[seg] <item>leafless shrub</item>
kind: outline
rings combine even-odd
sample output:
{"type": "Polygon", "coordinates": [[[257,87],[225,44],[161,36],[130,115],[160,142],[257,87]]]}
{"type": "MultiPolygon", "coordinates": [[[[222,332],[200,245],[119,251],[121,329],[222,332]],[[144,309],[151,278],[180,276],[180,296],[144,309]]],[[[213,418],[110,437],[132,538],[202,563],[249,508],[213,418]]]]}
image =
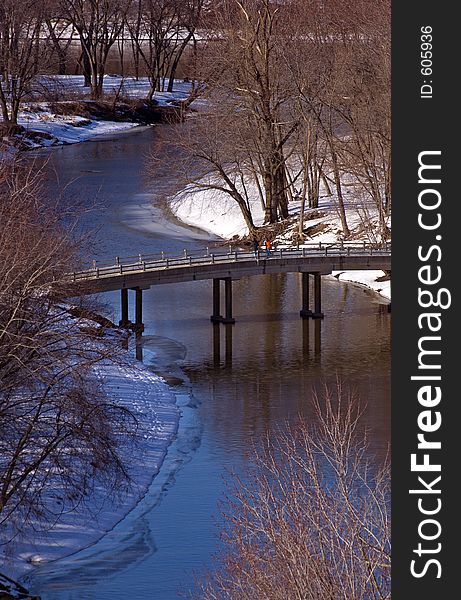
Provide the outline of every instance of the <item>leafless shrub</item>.
{"type": "Polygon", "coordinates": [[[390,527],[389,504],[390,480],[388,463],[377,466],[370,461],[366,437],[361,430],[358,404],[339,387],[335,392],[327,389],[322,399],[314,398],[316,422],[308,425],[305,420],[265,437],[262,449],[256,450],[252,468],[245,476],[233,478],[222,512],[224,523],[222,533],[224,551],[218,567],[201,587],[199,597],[208,600],[224,599],[279,600],[362,600],[390,598],[390,527]]]}

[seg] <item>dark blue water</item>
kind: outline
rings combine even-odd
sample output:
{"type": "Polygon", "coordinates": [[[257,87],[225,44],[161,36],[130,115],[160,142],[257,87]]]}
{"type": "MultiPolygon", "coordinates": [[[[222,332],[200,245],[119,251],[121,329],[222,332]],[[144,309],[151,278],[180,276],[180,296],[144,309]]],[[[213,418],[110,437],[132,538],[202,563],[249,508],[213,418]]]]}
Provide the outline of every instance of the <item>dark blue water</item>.
{"type": "MultiPolygon", "coordinates": [[[[371,452],[381,456],[388,448],[390,420],[390,319],[385,306],[371,292],[324,277],[323,286],[324,321],[310,322],[300,320],[300,283],[296,274],[247,278],[234,283],[234,310],[236,326],[211,326],[211,282],[198,282],[157,286],[144,293],[144,320],[143,361],[173,382],[182,414],[177,440],[171,446],[164,464],[144,499],[117,527],[94,546],[75,555],[34,570],[26,584],[45,600],[171,600],[179,598],[193,586],[194,576],[212,567],[212,555],[218,547],[214,521],[219,518],[217,503],[222,496],[229,469],[242,473],[252,456],[252,443],[262,434],[301,414],[310,419],[312,390],[338,378],[357,391],[366,407],[364,420],[370,431],[371,452]]],[[[200,248],[209,243],[207,236],[167,222],[163,208],[165,197],[178,189],[174,171],[158,167],[149,180],[144,177],[144,159],[150,153],[168,152],[169,127],[164,126],[52,151],[50,166],[58,173],[61,183],[74,180],[68,202],[78,195],[88,206],[96,201],[104,206],[98,211],[87,214],[82,222],[98,231],[92,250],[101,260],[137,254],[200,248]]],[[[107,312],[118,320],[119,296],[115,293],[106,294],[107,312]]]]}

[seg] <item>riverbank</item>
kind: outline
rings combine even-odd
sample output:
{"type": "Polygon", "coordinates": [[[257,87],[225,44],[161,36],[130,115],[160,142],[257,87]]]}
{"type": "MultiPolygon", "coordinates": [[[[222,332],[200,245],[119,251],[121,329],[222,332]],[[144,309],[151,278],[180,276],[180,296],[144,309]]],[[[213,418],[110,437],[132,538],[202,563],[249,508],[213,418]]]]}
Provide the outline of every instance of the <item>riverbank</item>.
{"type": "Polygon", "coordinates": [[[116,133],[139,126],[176,121],[182,119],[182,106],[189,96],[191,89],[191,83],[182,81],[175,81],[174,92],[156,92],[152,100],[147,100],[150,84],[146,77],[135,79],[107,75],[104,79],[104,97],[99,101],[90,100],[89,89],[84,87],[83,76],[59,76],[41,77],[37,82],[36,91],[22,104],[17,126],[3,136],[3,145],[25,150],[78,143],[109,133],[116,133]]]}
{"type": "MultiPolygon", "coordinates": [[[[99,486],[80,504],[68,511],[63,510],[65,491],[58,486],[58,480],[50,482],[46,501],[47,511],[57,516],[54,523],[35,521],[28,523],[17,538],[2,547],[1,554],[2,562],[1,571],[16,580],[21,579],[36,566],[63,558],[92,545],[109,531],[135,507],[146,492],[153,479],[157,475],[164,460],[169,446],[177,432],[180,414],[180,410],[176,405],[176,398],[165,380],[134,359],[128,352],[124,352],[114,361],[103,360],[93,367],[93,375],[102,385],[103,391],[110,402],[125,409],[136,418],[135,440],[119,438],[119,451],[129,478],[129,487],[118,495],[109,495],[105,487],[99,486]]],[[[108,328],[99,322],[85,319],[79,322],[79,327],[89,327],[99,330],[101,335],[118,337],[117,344],[121,342],[124,335],[115,328],[108,328]]],[[[7,541],[9,533],[7,524],[1,536],[7,541]]]]}
{"type": "MultiPolygon", "coordinates": [[[[297,245],[301,248],[306,244],[318,243],[325,244],[339,242],[343,239],[337,199],[322,186],[318,208],[305,210],[303,225],[304,243],[299,242],[299,228],[300,200],[289,203],[289,217],[285,222],[277,223],[272,226],[263,226],[264,214],[257,194],[249,201],[256,226],[261,228],[261,244],[264,236],[268,236],[276,248],[283,248],[297,245]]],[[[174,215],[188,225],[195,226],[234,244],[248,245],[248,229],[238,206],[227,194],[212,190],[199,190],[189,187],[170,199],[170,208],[174,215]]],[[[346,217],[351,232],[350,241],[372,241],[377,218],[375,209],[357,198],[355,189],[351,186],[344,191],[346,202],[346,217]]],[[[332,275],[336,280],[356,284],[371,289],[385,299],[391,300],[391,283],[389,274],[382,271],[368,271],[351,271],[333,272],[332,275]]]]}

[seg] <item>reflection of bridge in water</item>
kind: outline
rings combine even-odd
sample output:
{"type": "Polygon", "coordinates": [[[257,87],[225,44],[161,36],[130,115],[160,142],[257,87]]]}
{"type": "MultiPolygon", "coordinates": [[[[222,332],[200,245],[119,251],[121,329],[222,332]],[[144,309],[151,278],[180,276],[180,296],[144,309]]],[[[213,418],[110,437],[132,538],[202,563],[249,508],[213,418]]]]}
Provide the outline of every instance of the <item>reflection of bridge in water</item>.
{"type": "MultiPolygon", "coordinates": [[[[224,353],[221,347],[222,333],[222,329],[218,323],[213,323],[213,367],[218,369],[222,367],[226,368],[232,366],[233,356],[233,329],[232,324],[225,324],[224,329],[224,353]]],[[[303,355],[308,356],[313,354],[316,356],[320,355],[321,349],[321,329],[319,320],[315,320],[312,332],[308,319],[303,321],[302,337],[303,355]]],[[[142,357],[142,349],[138,347],[141,343],[141,338],[138,336],[137,357],[142,357]]]]}
{"type": "Polygon", "coordinates": [[[232,293],[232,281],[247,276],[282,273],[299,272],[302,279],[302,303],[299,315],[304,319],[312,318],[316,319],[323,318],[321,302],[321,276],[337,271],[356,270],[391,270],[390,244],[379,245],[363,242],[305,244],[302,248],[287,247],[274,250],[268,255],[262,251],[255,253],[229,247],[227,253],[219,250],[211,252],[208,248],[201,253],[188,254],[186,250],[182,256],[170,257],[163,253],[156,255],[140,255],[125,259],[116,258],[114,263],[109,265],[93,261],[92,268],[70,274],[81,293],[87,294],[121,290],[121,316],[120,325],[142,332],[144,328],[142,316],[142,292],[154,285],[213,279],[213,293],[211,321],[215,324],[234,324],[232,293]],[[128,317],[128,290],[135,290],[135,322],[131,323],[128,317]],[[221,282],[224,282],[224,315],[221,314],[221,282]],[[311,307],[311,294],[314,302],[311,307]]]}

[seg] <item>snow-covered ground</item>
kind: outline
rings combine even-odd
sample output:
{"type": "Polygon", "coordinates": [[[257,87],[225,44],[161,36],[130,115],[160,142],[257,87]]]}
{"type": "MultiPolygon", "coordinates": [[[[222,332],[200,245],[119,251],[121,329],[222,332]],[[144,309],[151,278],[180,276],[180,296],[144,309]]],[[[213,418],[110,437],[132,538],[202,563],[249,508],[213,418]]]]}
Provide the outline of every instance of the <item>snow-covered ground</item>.
{"type": "MultiPolygon", "coordinates": [[[[82,75],[54,75],[52,76],[41,76],[35,94],[39,94],[40,98],[47,97],[57,100],[64,99],[89,99],[89,88],[84,88],[84,79],[82,75]]],[[[137,80],[133,77],[122,77],[119,75],[105,75],[103,86],[104,96],[110,97],[116,94],[121,98],[128,98],[135,99],[146,98],[151,85],[147,77],[141,77],[137,80]]],[[[175,80],[174,85],[174,90],[172,93],[159,91],[155,93],[155,100],[161,105],[166,105],[175,100],[180,100],[186,98],[190,91],[192,83],[181,80],[175,80]]]]}
{"type": "MultiPolygon", "coordinates": [[[[227,194],[217,190],[201,189],[191,186],[170,200],[171,208],[177,218],[190,225],[202,228],[212,234],[228,239],[248,235],[248,230],[240,210],[235,201],[227,194]]],[[[329,195],[322,183],[318,209],[312,210],[307,209],[303,228],[307,232],[306,243],[323,243],[334,242],[341,239],[341,224],[335,195],[329,195]]],[[[375,217],[376,211],[363,201],[354,186],[350,185],[344,188],[344,194],[348,225],[352,233],[352,239],[369,240],[366,232],[375,217]]],[[[385,275],[382,271],[344,271],[331,274],[340,280],[356,283],[371,288],[387,299],[391,298],[391,288],[390,281],[377,281],[385,275]]],[[[255,225],[262,226],[264,219],[264,213],[256,190],[248,186],[250,203],[255,225]]],[[[298,227],[297,219],[284,232],[276,237],[275,244],[278,248],[291,246],[294,233],[298,227]]],[[[300,201],[292,201],[289,206],[290,216],[294,219],[300,214],[300,201]]]]}
{"type": "MultiPolygon", "coordinates": [[[[82,100],[89,99],[89,89],[83,86],[83,76],[51,76],[41,78],[38,90],[29,101],[23,103],[19,116],[18,124],[24,127],[28,133],[35,132],[45,134],[51,137],[36,137],[25,140],[25,144],[31,148],[61,144],[70,144],[85,141],[100,135],[122,131],[138,126],[138,123],[128,122],[119,122],[85,118],[81,116],[56,114],[52,108],[54,100],[82,100]]],[[[104,79],[104,89],[105,97],[110,100],[116,94],[122,99],[139,99],[146,98],[150,85],[146,77],[141,78],[137,81],[133,78],[125,78],[107,75],[104,79]]],[[[166,106],[171,103],[187,98],[190,91],[191,84],[180,80],[175,82],[174,91],[170,93],[166,92],[157,92],[154,98],[160,106],[166,106]]]]}
{"type": "Polygon", "coordinates": [[[64,144],[71,144],[86,141],[100,135],[128,130],[140,125],[138,123],[126,122],[105,121],[85,118],[73,115],[59,115],[55,114],[47,108],[46,104],[42,105],[43,110],[29,110],[26,108],[19,113],[18,124],[24,127],[27,132],[38,132],[47,134],[52,137],[48,139],[46,137],[29,140],[28,145],[32,148],[64,144]]]}
{"type": "Polygon", "coordinates": [[[109,361],[98,363],[94,370],[94,375],[103,382],[103,388],[108,397],[115,403],[126,408],[137,417],[136,445],[130,440],[122,439],[120,449],[131,480],[130,489],[118,499],[107,497],[107,490],[100,487],[76,509],[68,512],[62,512],[59,488],[52,486],[47,501],[47,509],[60,516],[52,526],[47,523],[31,523],[18,539],[1,550],[1,572],[15,579],[21,578],[37,564],[52,561],[74,553],[92,544],[112,528],[138,503],[162,465],[168,447],[177,431],[180,412],[175,403],[175,396],[163,379],[149,371],[143,364],[134,360],[127,354],[115,363],[109,361]]]}

